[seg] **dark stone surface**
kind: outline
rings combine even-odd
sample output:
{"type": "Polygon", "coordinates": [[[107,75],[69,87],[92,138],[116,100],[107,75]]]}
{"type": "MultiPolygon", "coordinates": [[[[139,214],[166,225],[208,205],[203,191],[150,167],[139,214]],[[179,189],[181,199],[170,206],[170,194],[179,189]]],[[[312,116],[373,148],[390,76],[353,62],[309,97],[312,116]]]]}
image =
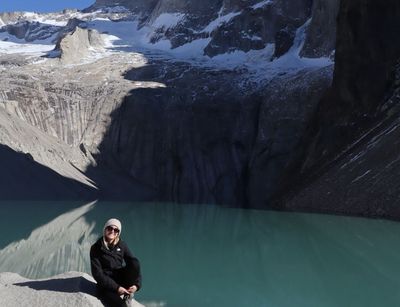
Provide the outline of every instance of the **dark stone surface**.
{"type": "Polygon", "coordinates": [[[302,51],[300,52],[300,56],[313,58],[322,57],[331,57],[335,49],[336,41],[336,32],[337,18],[340,2],[340,0],[314,0],[312,7],[312,17],[310,25],[308,27],[306,34],[306,39],[302,51]]]}
{"type": "Polygon", "coordinates": [[[397,178],[399,173],[398,158],[398,140],[399,96],[400,72],[399,68],[400,50],[400,2],[396,1],[342,0],[339,11],[334,79],[332,86],[321,102],[305,138],[302,159],[298,160],[300,167],[294,170],[300,173],[291,189],[287,189],[285,199],[278,207],[293,210],[301,210],[393,218],[400,219],[399,201],[400,189],[397,178]]]}
{"type": "Polygon", "coordinates": [[[325,156],[333,155],[350,141],[359,135],[380,118],[379,108],[383,104],[386,93],[394,81],[393,74],[394,68],[400,56],[400,42],[398,38],[400,34],[400,1],[388,1],[384,3],[365,0],[351,1],[345,0],[341,2],[338,23],[338,27],[334,77],[332,87],[321,102],[313,126],[310,130],[310,139],[313,139],[305,167],[309,167],[325,156]]]}
{"type": "Polygon", "coordinates": [[[312,0],[299,0],[294,2],[289,0],[275,0],[268,4],[253,9],[253,5],[261,2],[261,0],[252,0],[248,1],[238,0],[210,0],[202,1],[182,0],[128,1],[98,0],[89,10],[107,6],[123,5],[142,16],[143,24],[151,24],[161,15],[167,13],[175,13],[184,14],[184,19],[174,26],[157,28],[149,39],[153,44],[164,39],[170,40],[173,49],[200,38],[209,38],[210,42],[204,50],[204,54],[211,57],[221,54],[240,50],[245,52],[262,49],[268,44],[276,43],[276,50],[275,57],[279,57],[289,50],[293,43],[296,29],[303,25],[311,17],[312,0]],[[211,31],[205,30],[209,25],[220,17],[231,13],[238,14],[230,20],[223,23],[211,31]]]}
{"type": "Polygon", "coordinates": [[[154,189],[159,201],[174,201],[184,203],[215,203],[241,207],[268,208],[270,200],[276,192],[285,167],[290,161],[307,122],[324,90],[331,84],[331,67],[315,71],[301,72],[294,76],[285,76],[266,84],[256,90],[240,87],[244,77],[240,71],[215,71],[191,67],[183,63],[168,63],[154,60],[148,66],[130,71],[126,77],[132,80],[151,81],[165,84],[165,88],[143,88],[134,90],[112,115],[112,122],[99,148],[100,154],[95,157],[99,165],[122,170],[137,181],[154,189]]]}
{"type": "Polygon", "coordinates": [[[233,18],[230,22],[225,24],[212,33],[212,38],[209,44],[204,50],[206,55],[211,56],[236,50],[241,50],[246,52],[252,49],[263,49],[269,43],[276,43],[276,48],[275,57],[279,57],[288,51],[292,45],[295,34],[295,30],[306,22],[310,15],[311,11],[311,1],[305,0],[290,4],[285,0],[280,0],[256,9],[249,7],[243,9],[241,14],[233,18]]]}

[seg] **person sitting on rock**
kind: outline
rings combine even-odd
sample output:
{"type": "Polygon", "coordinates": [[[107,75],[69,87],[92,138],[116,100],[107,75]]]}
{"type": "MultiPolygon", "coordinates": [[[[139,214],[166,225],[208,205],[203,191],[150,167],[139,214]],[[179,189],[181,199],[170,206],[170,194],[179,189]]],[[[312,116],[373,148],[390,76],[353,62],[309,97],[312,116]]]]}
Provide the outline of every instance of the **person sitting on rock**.
{"type": "Polygon", "coordinates": [[[118,219],[112,218],[105,223],[103,230],[103,236],[97,240],[97,242],[91,246],[90,253],[90,258],[92,275],[97,283],[97,290],[99,298],[108,306],[115,307],[129,306],[134,293],[140,289],[141,285],[141,280],[140,265],[138,259],[133,256],[126,243],[120,239],[121,229],[121,223],[118,219]]]}

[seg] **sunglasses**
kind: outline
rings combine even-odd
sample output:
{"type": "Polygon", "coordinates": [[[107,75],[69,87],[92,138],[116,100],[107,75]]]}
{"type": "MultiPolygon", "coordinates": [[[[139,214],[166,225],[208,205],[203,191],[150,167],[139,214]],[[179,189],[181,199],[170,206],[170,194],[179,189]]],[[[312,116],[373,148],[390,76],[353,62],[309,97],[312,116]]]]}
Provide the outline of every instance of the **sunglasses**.
{"type": "Polygon", "coordinates": [[[111,226],[107,226],[106,229],[106,230],[110,232],[114,232],[118,234],[120,231],[118,228],[115,228],[111,226]]]}

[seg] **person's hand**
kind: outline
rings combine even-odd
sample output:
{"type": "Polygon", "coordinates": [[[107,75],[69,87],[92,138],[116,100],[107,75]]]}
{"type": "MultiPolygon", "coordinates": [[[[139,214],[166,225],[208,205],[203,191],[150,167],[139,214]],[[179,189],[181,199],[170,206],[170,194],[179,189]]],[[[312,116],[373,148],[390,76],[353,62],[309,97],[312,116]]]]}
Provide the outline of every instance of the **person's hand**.
{"type": "Polygon", "coordinates": [[[123,295],[126,294],[128,295],[132,292],[130,292],[126,289],[120,286],[118,289],[118,293],[119,295],[123,295]]]}
{"type": "Polygon", "coordinates": [[[136,285],[131,286],[129,289],[128,287],[128,292],[131,294],[135,293],[138,289],[136,285]]]}

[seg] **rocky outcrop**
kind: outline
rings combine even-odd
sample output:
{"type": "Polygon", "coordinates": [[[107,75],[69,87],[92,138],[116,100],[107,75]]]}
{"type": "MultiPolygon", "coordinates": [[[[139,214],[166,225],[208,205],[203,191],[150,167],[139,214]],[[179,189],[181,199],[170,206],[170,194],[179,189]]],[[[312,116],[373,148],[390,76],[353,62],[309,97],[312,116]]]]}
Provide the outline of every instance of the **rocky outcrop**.
{"type": "Polygon", "coordinates": [[[318,0],[313,2],[310,25],[307,27],[306,37],[302,51],[300,53],[301,56],[314,58],[317,57],[333,57],[333,53],[336,45],[336,24],[340,1],[341,0],[318,0]]]}
{"type": "Polygon", "coordinates": [[[96,49],[102,49],[104,46],[104,41],[101,36],[101,34],[94,30],[83,29],[77,26],[72,32],[68,33],[57,42],[55,50],[60,52],[60,57],[61,61],[65,64],[81,63],[85,61],[85,59],[92,51],[96,51],[96,49]]]}
{"type": "Polygon", "coordinates": [[[51,278],[35,280],[24,278],[14,273],[0,273],[0,293],[1,295],[0,304],[5,307],[20,306],[67,306],[83,306],[100,307],[104,305],[96,297],[96,290],[95,283],[92,277],[87,274],[75,272],[71,272],[64,274],[55,276],[51,278]]]}

